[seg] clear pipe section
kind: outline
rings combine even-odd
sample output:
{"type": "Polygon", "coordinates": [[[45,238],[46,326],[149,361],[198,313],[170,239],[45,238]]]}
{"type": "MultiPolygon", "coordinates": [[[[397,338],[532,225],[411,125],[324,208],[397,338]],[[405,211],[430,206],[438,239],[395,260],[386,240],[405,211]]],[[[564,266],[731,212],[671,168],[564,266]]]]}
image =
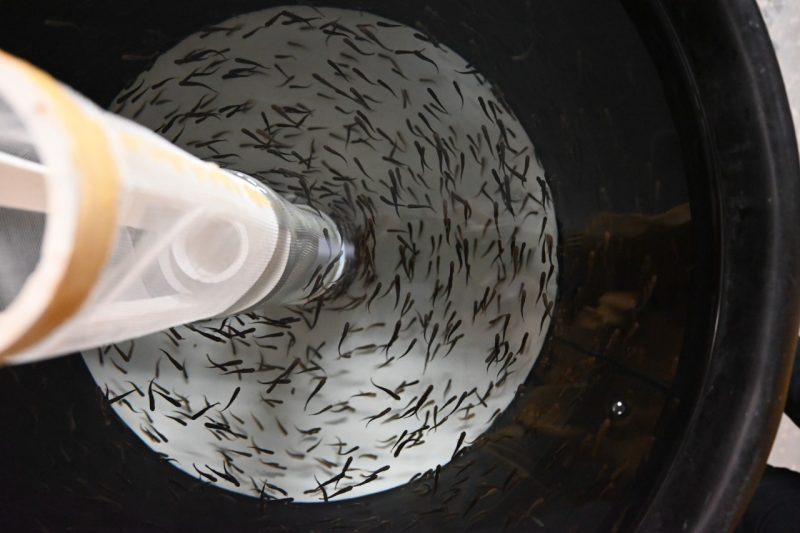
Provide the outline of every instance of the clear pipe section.
{"type": "Polygon", "coordinates": [[[257,188],[270,200],[278,221],[278,233],[276,251],[270,266],[264,270],[264,275],[242,299],[225,314],[240,312],[253,308],[278,305],[303,304],[325,296],[342,278],[346,266],[353,256],[352,247],[344,238],[341,231],[327,215],[306,205],[292,203],[262,183],[244,173],[232,171],[232,173],[257,188]],[[281,276],[267,294],[263,294],[263,286],[268,284],[266,278],[274,275],[275,270],[283,271],[281,276]]]}

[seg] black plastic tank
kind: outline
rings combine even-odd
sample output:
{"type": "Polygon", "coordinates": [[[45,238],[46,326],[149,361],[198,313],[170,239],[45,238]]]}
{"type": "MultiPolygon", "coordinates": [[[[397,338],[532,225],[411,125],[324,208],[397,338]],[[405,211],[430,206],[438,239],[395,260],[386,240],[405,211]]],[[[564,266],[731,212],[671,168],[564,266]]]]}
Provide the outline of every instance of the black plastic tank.
{"type": "MultiPolygon", "coordinates": [[[[758,8],[752,0],[687,2],[677,0],[333,1],[323,5],[364,10],[420,29],[468,59],[498,87],[536,146],[550,186],[558,221],[559,294],[545,348],[517,397],[484,438],[441,470],[392,490],[339,503],[303,504],[265,501],[226,492],[192,478],[162,461],[116,417],[78,355],[0,370],[0,519],[3,531],[571,531],[722,531],[734,528],[758,482],[780,419],[800,316],[799,171],[795,135],[778,66],[758,8]]],[[[270,1],[132,2],[9,0],[2,4],[0,48],[39,66],[104,107],[155,58],[188,35],[232,16],[282,4],[270,1]]]]}

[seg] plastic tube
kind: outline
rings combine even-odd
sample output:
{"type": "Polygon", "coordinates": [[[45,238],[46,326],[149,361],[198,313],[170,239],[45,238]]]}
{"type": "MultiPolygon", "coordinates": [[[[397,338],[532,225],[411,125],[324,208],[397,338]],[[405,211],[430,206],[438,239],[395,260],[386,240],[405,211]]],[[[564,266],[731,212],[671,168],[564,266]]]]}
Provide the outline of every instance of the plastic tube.
{"type": "Polygon", "coordinates": [[[252,178],[199,160],[137,124],[104,111],[30,65],[0,51],[0,281],[0,363],[29,361],[140,336],[187,322],[238,312],[263,302],[296,303],[319,297],[340,278],[346,258],[345,244],[335,224],[328,217],[305,206],[291,204],[252,178]]]}

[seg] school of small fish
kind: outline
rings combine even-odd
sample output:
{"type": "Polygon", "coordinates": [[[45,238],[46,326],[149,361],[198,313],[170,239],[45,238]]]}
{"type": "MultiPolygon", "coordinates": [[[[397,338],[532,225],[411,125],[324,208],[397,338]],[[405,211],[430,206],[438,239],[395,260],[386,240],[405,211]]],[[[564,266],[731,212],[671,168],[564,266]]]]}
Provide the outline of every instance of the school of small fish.
{"type": "Polygon", "coordinates": [[[538,357],[550,323],[557,288],[557,230],[550,192],[532,143],[497,89],[454,51],[418,30],[365,12],[303,6],[269,9],[240,16],[195,33],[161,56],[111,103],[111,110],[140,122],[196,156],[253,176],[294,202],[311,205],[348,229],[356,252],[347,286],[298,306],[267,304],[235,316],[196,323],[84,353],[84,361],[120,418],[164,459],[193,476],[232,491],[268,499],[320,502],[363,496],[400,486],[426,470],[442,468],[488,428],[513,399],[538,357]]]}

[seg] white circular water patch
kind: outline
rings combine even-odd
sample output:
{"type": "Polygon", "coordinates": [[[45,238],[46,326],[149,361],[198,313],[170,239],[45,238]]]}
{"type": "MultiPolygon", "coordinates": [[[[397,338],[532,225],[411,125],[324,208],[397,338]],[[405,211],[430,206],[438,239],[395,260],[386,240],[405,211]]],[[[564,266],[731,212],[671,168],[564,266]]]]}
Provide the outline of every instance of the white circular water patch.
{"type": "Polygon", "coordinates": [[[253,176],[294,201],[309,204],[355,231],[352,236],[358,260],[353,281],[338,296],[301,306],[264,305],[251,312],[174,329],[83,354],[88,367],[124,422],[154,450],[183,470],[223,488],[255,496],[315,502],[363,496],[402,485],[422,472],[447,464],[454,455],[487,430],[526,379],[542,347],[556,293],[556,225],[548,187],[529,137],[490,83],[463,58],[414,29],[368,13],[327,8],[286,7],[239,16],[194,34],[166,53],[115,100],[112,110],[146,125],[195,155],[253,176]]]}

